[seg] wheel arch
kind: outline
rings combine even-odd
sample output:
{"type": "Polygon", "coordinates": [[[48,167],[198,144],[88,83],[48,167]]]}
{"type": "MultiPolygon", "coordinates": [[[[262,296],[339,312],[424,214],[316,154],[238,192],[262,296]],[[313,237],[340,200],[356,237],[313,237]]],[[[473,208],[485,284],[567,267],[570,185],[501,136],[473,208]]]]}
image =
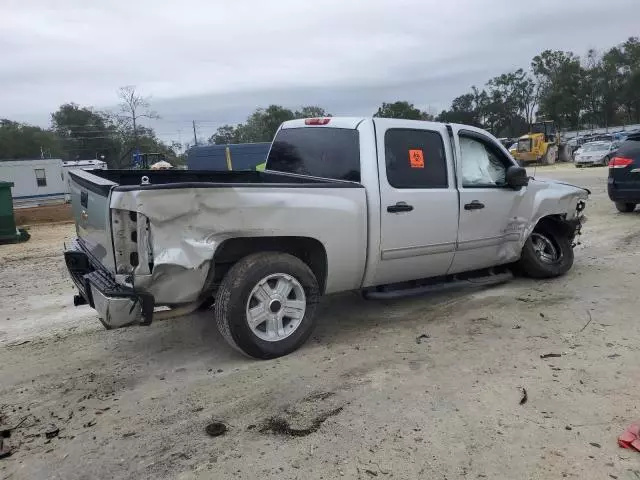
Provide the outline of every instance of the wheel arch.
{"type": "Polygon", "coordinates": [[[308,266],[316,277],[321,294],[325,292],[328,269],[328,260],[325,246],[319,240],[310,237],[294,236],[270,236],[268,237],[236,237],[228,239],[222,242],[215,252],[212,260],[213,276],[210,281],[209,288],[220,283],[228,271],[237,261],[251,254],[263,252],[273,252],[286,253],[297,257],[308,266]]]}
{"type": "Polygon", "coordinates": [[[576,229],[578,225],[578,221],[576,220],[571,221],[566,219],[566,215],[562,214],[550,214],[544,216],[539,219],[531,230],[529,237],[537,228],[549,227],[554,229],[567,236],[572,241],[576,233],[576,229]]]}

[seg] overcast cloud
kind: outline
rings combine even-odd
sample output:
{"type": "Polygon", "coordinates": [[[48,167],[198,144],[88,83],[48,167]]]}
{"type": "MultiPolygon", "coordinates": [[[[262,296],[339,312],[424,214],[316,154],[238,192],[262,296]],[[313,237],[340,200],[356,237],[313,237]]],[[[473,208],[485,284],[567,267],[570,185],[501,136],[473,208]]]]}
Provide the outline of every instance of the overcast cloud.
{"type": "Polygon", "coordinates": [[[640,33],[640,0],[538,0],[532,3],[520,0],[256,0],[215,1],[111,0],[96,2],[83,0],[0,0],[0,117],[48,126],[50,112],[66,101],[108,109],[115,104],[117,87],[132,84],[153,98],[153,106],[163,118],[153,125],[163,139],[190,140],[190,120],[197,120],[199,135],[208,136],[219,124],[241,122],[255,107],[278,103],[294,108],[304,104],[319,104],[335,114],[371,115],[382,101],[408,100],[435,111],[447,107],[452,98],[467,91],[471,85],[481,85],[490,77],[517,67],[528,67],[532,56],[545,49],[564,49],[583,55],[589,48],[604,49],[640,33]]]}

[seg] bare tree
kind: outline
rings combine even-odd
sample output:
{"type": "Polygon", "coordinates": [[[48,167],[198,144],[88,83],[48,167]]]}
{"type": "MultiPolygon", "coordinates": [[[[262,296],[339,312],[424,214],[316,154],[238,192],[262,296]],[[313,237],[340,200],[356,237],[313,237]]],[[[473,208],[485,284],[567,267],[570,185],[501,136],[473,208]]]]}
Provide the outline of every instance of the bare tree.
{"type": "Polygon", "coordinates": [[[119,118],[132,126],[134,141],[134,148],[137,152],[138,146],[138,120],[141,118],[155,119],[160,118],[158,114],[150,109],[149,97],[144,97],[136,91],[136,87],[132,85],[120,87],[118,95],[121,100],[119,107],[122,114],[119,118]]]}

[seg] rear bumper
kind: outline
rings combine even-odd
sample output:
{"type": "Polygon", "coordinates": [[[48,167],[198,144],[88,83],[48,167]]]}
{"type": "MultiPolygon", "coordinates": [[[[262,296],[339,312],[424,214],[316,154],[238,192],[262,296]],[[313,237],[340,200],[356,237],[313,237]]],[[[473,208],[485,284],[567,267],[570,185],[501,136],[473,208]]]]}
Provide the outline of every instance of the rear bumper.
{"type": "Polygon", "coordinates": [[[606,165],[607,162],[605,161],[604,156],[603,158],[583,159],[575,159],[574,163],[577,165],[585,166],[592,165],[606,165]]]}
{"type": "Polygon", "coordinates": [[[78,289],[81,298],[76,297],[75,304],[87,303],[98,312],[100,320],[107,329],[114,328],[136,324],[149,325],[152,321],[155,302],[153,296],[149,294],[138,292],[131,288],[125,287],[115,282],[109,273],[105,271],[101,265],[86,252],[79,240],[74,240],[64,252],[65,262],[71,278],[78,289]]]}

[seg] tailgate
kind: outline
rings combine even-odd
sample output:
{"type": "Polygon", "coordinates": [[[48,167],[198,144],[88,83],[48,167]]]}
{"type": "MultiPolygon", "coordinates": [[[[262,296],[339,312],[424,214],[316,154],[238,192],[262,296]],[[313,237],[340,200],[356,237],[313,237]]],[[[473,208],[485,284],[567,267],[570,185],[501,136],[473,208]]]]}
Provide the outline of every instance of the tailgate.
{"type": "Polygon", "coordinates": [[[73,170],[69,172],[71,180],[71,194],[72,208],[78,237],[82,240],[82,244],[92,256],[111,272],[115,273],[114,257],[111,237],[110,214],[110,196],[111,188],[118,185],[111,181],[92,174],[91,171],[73,170]]]}

